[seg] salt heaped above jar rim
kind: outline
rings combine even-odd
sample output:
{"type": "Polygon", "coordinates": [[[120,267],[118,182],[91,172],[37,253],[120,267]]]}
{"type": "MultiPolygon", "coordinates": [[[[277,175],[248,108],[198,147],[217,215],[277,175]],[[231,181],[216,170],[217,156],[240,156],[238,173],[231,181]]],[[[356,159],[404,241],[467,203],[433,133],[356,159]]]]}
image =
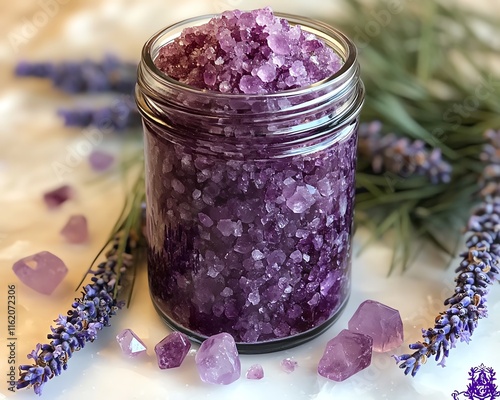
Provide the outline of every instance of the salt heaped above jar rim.
{"type": "MultiPolygon", "coordinates": [[[[364,98],[364,88],[359,76],[359,65],[357,61],[357,50],[353,42],[338,30],[322,22],[283,13],[274,13],[278,17],[286,19],[291,25],[300,25],[301,29],[311,32],[333,49],[341,58],[343,63],[338,72],[311,85],[267,94],[238,94],[199,89],[180,82],[168,76],[159,70],[154,61],[161,47],[178,37],[184,27],[204,24],[217,15],[207,15],[191,18],[171,25],[157,32],[145,44],[142,51],[142,58],[138,68],[138,83],[136,89],[136,99],[139,110],[144,118],[156,123],[169,124],[171,120],[165,121],[164,117],[170,109],[175,109],[176,123],[185,122],[187,134],[201,124],[214,126],[209,134],[227,136],[227,130],[216,128],[220,126],[243,125],[247,124],[252,125],[255,136],[267,136],[268,145],[273,146],[273,136],[279,136],[279,142],[302,142],[311,137],[310,133],[311,121],[318,120],[314,125],[315,130],[323,124],[333,125],[341,131],[343,125],[349,125],[353,117],[359,114],[364,98]],[[301,114],[306,124],[296,124],[301,114]],[[269,118],[273,120],[274,128],[270,129],[269,118]],[[238,119],[234,121],[235,113],[238,119]]],[[[234,139],[240,143],[248,138],[239,136],[234,139]]]]}

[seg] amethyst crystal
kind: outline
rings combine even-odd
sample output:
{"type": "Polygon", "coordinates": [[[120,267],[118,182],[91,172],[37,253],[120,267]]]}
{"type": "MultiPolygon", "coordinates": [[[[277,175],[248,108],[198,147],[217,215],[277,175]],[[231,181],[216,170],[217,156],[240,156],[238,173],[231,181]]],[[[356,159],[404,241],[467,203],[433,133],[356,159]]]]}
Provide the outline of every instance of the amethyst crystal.
{"type": "Polygon", "coordinates": [[[72,215],[69,219],[65,225],[60,232],[67,242],[77,244],[83,243],[87,241],[89,236],[88,231],[88,226],[86,217],[82,215],[72,215]]]}
{"type": "Polygon", "coordinates": [[[400,316],[399,311],[378,302],[371,300],[365,300],[358,308],[347,324],[350,331],[364,334],[372,337],[373,341],[373,350],[377,352],[384,352],[396,349],[403,343],[403,324],[400,316]]]}
{"type": "Polygon", "coordinates": [[[99,150],[94,150],[89,156],[88,160],[91,167],[94,171],[104,171],[110,168],[114,161],[113,155],[103,151],[99,150]]]}
{"type": "Polygon", "coordinates": [[[280,364],[283,371],[287,372],[285,373],[290,373],[294,371],[298,366],[298,362],[290,358],[285,358],[287,359],[283,359],[280,364]]]}
{"type": "Polygon", "coordinates": [[[180,332],[172,332],[158,343],[154,348],[157,358],[159,369],[167,369],[179,367],[182,363],[189,351],[191,344],[187,336],[180,332]]]}
{"type": "Polygon", "coordinates": [[[337,382],[343,381],[353,375],[369,366],[371,362],[373,339],[369,336],[347,330],[342,330],[338,335],[327,343],[325,351],[318,365],[318,372],[320,375],[337,382]]]}
{"type": "Polygon", "coordinates": [[[38,292],[43,294],[50,295],[62,281],[66,275],[68,271],[67,267],[61,259],[48,251],[43,251],[21,259],[14,263],[13,270],[20,280],[29,287],[38,292]]]}
{"type": "Polygon", "coordinates": [[[230,384],[240,378],[241,372],[241,366],[238,351],[234,340],[231,335],[224,333],[220,333],[205,340],[201,345],[195,356],[195,361],[201,380],[208,383],[226,385],[230,384]]]}
{"type": "Polygon", "coordinates": [[[133,358],[146,353],[146,346],[140,338],[130,329],[124,329],[115,337],[123,353],[128,357],[133,358]]]}
{"type": "Polygon", "coordinates": [[[61,204],[65,202],[74,196],[74,192],[72,188],[68,185],[64,185],[62,186],[47,192],[43,196],[44,200],[46,204],[49,209],[53,209],[58,208],[61,204]]]}
{"type": "Polygon", "coordinates": [[[246,374],[246,378],[248,379],[255,380],[259,380],[263,378],[264,377],[264,373],[262,365],[258,364],[253,364],[248,370],[246,374]]]}
{"type": "Polygon", "coordinates": [[[167,75],[181,82],[194,87],[228,93],[268,93],[306,86],[333,75],[341,68],[342,62],[339,56],[321,40],[312,34],[302,30],[299,26],[292,26],[285,20],[274,16],[270,7],[247,12],[237,10],[225,12],[220,16],[203,25],[185,29],[177,39],[161,48],[160,53],[155,62],[158,68],[167,75]]]}

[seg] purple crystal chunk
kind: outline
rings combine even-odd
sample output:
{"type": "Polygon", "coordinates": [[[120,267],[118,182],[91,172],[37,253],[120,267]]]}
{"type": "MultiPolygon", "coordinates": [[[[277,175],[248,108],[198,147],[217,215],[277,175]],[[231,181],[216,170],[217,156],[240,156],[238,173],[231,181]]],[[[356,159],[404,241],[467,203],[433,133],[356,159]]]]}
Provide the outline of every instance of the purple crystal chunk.
{"type": "Polygon", "coordinates": [[[61,259],[48,251],[43,251],[21,259],[14,263],[13,268],[14,272],[22,282],[34,290],[43,294],[50,295],[65,277],[68,271],[67,267],[61,259]]]}
{"type": "Polygon", "coordinates": [[[114,161],[114,156],[106,152],[99,150],[93,150],[89,156],[88,160],[91,167],[94,171],[104,171],[110,168],[114,161]]]}
{"type": "Polygon", "coordinates": [[[179,367],[184,360],[190,349],[191,344],[187,336],[180,332],[172,332],[157,344],[154,349],[157,357],[158,365],[160,369],[167,369],[179,367]]]}
{"type": "Polygon", "coordinates": [[[77,244],[83,243],[87,241],[89,236],[88,233],[88,226],[86,217],[82,215],[72,215],[69,219],[65,225],[60,232],[67,242],[77,244]]]}
{"type": "Polygon", "coordinates": [[[60,187],[45,193],[43,197],[46,204],[49,209],[54,209],[58,207],[63,203],[74,196],[74,192],[72,188],[68,185],[64,185],[60,187]]]}
{"type": "Polygon", "coordinates": [[[371,362],[373,339],[369,336],[347,330],[342,330],[338,335],[327,343],[325,351],[318,365],[318,372],[320,375],[337,382],[343,381],[353,375],[369,366],[371,362]]]}
{"type": "Polygon", "coordinates": [[[282,369],[287,373],[292,373],[298,366],[298,362],[290,358],[285,358],[287,359],[283,359],[280,364],[282,369]]]}
{"type": "Polygon", "coordinates": [[[253,364],[248,370],[246,374],[246,379],[258,380],[262,379],[264,377],[264,373],[263,368],[260,364],[253,364]]]}
{"type": "Polygon", "coordinates": [[[392,308],[376,301],[370,300],[366,300],[358,308],[348,323],[349,330],[367,335],[373,337],[373,350],[377,352],[385,352],[393,350],[400,346],[403,342],[403,324],[399,312],[392,308]]]}
{"type": "Polygon", "coordinates": [[[241,374],[241,365],[237,348],[233,337],[227,333],[222,333],[211,336],[202,343],[195,357],[195,360],[200,377],[202,381],[215,384],[227,385],[239,379],[241,374]]]}
{"type": "Polygon", "coordinates": [[[146,353],[146,347],[142,340],[130,329],[125,329],[116,336],[116,339],[123,353],[127,356],[131,358],[136,357],[142,354],[146,353]]]}

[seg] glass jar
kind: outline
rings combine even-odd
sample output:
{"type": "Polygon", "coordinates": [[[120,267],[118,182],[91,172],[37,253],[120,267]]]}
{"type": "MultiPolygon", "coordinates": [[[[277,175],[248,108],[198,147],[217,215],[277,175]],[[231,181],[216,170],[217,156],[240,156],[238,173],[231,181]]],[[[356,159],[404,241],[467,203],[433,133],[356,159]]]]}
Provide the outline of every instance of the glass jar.
{"type": "Polygon", "coordinates": [[[351,285],[351,238],[353,231],[353,217],[358,116],[364,99],[364,88],[360,79],[356,50],[352,42],[340,32],[323,23],[284,14],[276,14],[321,38],[339,54],[345,63],[338,73],[311,86],[264,95],[228,94],[201,90],[183,84],[162,74],[154,64],[160,48],[177,37],[184,28],[205,23],[213,16],[205,16],[180,22],[157,33],[145,44],[139,68],[136,100],[143,119],[146,173],[148,260],[149,287],[154,306],[170,327],[185,333],[196,342],[224,331],[232,335],[242,353],[261,353],[292,347],[316,336],[336,320],[347,302],[351,285]]]}

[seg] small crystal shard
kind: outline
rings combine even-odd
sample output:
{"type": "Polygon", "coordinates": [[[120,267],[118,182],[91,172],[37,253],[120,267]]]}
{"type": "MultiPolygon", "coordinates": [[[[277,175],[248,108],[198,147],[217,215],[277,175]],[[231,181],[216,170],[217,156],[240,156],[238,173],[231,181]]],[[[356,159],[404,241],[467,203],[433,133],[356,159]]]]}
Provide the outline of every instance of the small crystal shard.
{"type": "Polygon", "coordinates": [[[343,381],[353,375],[369,366],[371,362],[373,339],[369,336],[347,330],[342,330],[338,335],[327,343],[325,351],[318,365],[318,373],[322,376],[337,382],[343,381]]]}
{"type": "Polygon", "coordinates": [[[86,242],[88,239],[88,226],[86,217],[82,215],[72,215],[69,219],[65,226],[64,226],[60,232],[67,242],[77,244],[86,242]]]}
{"type": "Polygon", "coordinates": [[[127,356],[131,358],[136,357],[146,352],[146,347],[142,340],[130,329],[125,329],[116,336],[116,339],[123,353],[127,356]]]}
{"type": "Polygon", "coordinates": [[[189,351],[191,346],[191,344],[187,336],[180,332],[173,332],[167,336],[155,346],[155,351],[157,358],[159,369],[167,369],[179,367],[182,363],[189,351]]]}
{"type": "Polygon", "coordinates": [[[296,188],[295,192],[286,202],[287,207],[295,213],[302,213],[308,210],[316,201],[316,200],[311,192],[308,188],[302,186],[296,188]]]}
{"type": "Polygon", "coordinates": [[[358,308],[348,323],[349,330],[367,335],[373,337],[373,350],[377,352],[385,352],[393,350],[400,346],[403,342],[403,324],[399,312],[392,308],[376,301],[370,300],[366,300],[358,308]]]}
{"type": "Polygon", "coordinates": [[[45,193],[43,197],[46,204],[49,209],[53,209],[57,208],[66,201],[73,197],[74,193],[72,188],[68,185],[64,185],[60,187],[45,193]]]}
{"type": "Polygon", "coordinates": [[[43,251],[18,260],[13,266],[13,271],[23,283],[39,293],[50,295],[65,277],[68,271],[67,267],[61,259],[48,251],[43,251]]]}
{"type": "Polygon", "coordinates": [[[222,333],[211,336],[202,343],[195,357],[195,360],[200,377],[202,381],[215,384],[227,385],[239,379],[241,374],[241,365],[237,348],[233,337],[227,333],[222,333]]]}
{"type": "Polygon", "coordinates": [[[258,380],[262,379],[264,377],[264,373],[263,368],[260,364],[253,364],[248,370],[246,374],[246,379],[258,380]]]}
{"type": "Polygon", "coordinates": [[[298,366],[298,362],[290,358],[286,358],[281,361],[281,367],[284,371],[288,373],[292,373],[298,366]]]}
{"type": "Polygon", "coordinates": [[[114,161],[114,156],[106,152],[99,150],[93,150],[89,156],[88,160],[91,167],[94,171],[104,171],[110,168],[114,161]]]}

